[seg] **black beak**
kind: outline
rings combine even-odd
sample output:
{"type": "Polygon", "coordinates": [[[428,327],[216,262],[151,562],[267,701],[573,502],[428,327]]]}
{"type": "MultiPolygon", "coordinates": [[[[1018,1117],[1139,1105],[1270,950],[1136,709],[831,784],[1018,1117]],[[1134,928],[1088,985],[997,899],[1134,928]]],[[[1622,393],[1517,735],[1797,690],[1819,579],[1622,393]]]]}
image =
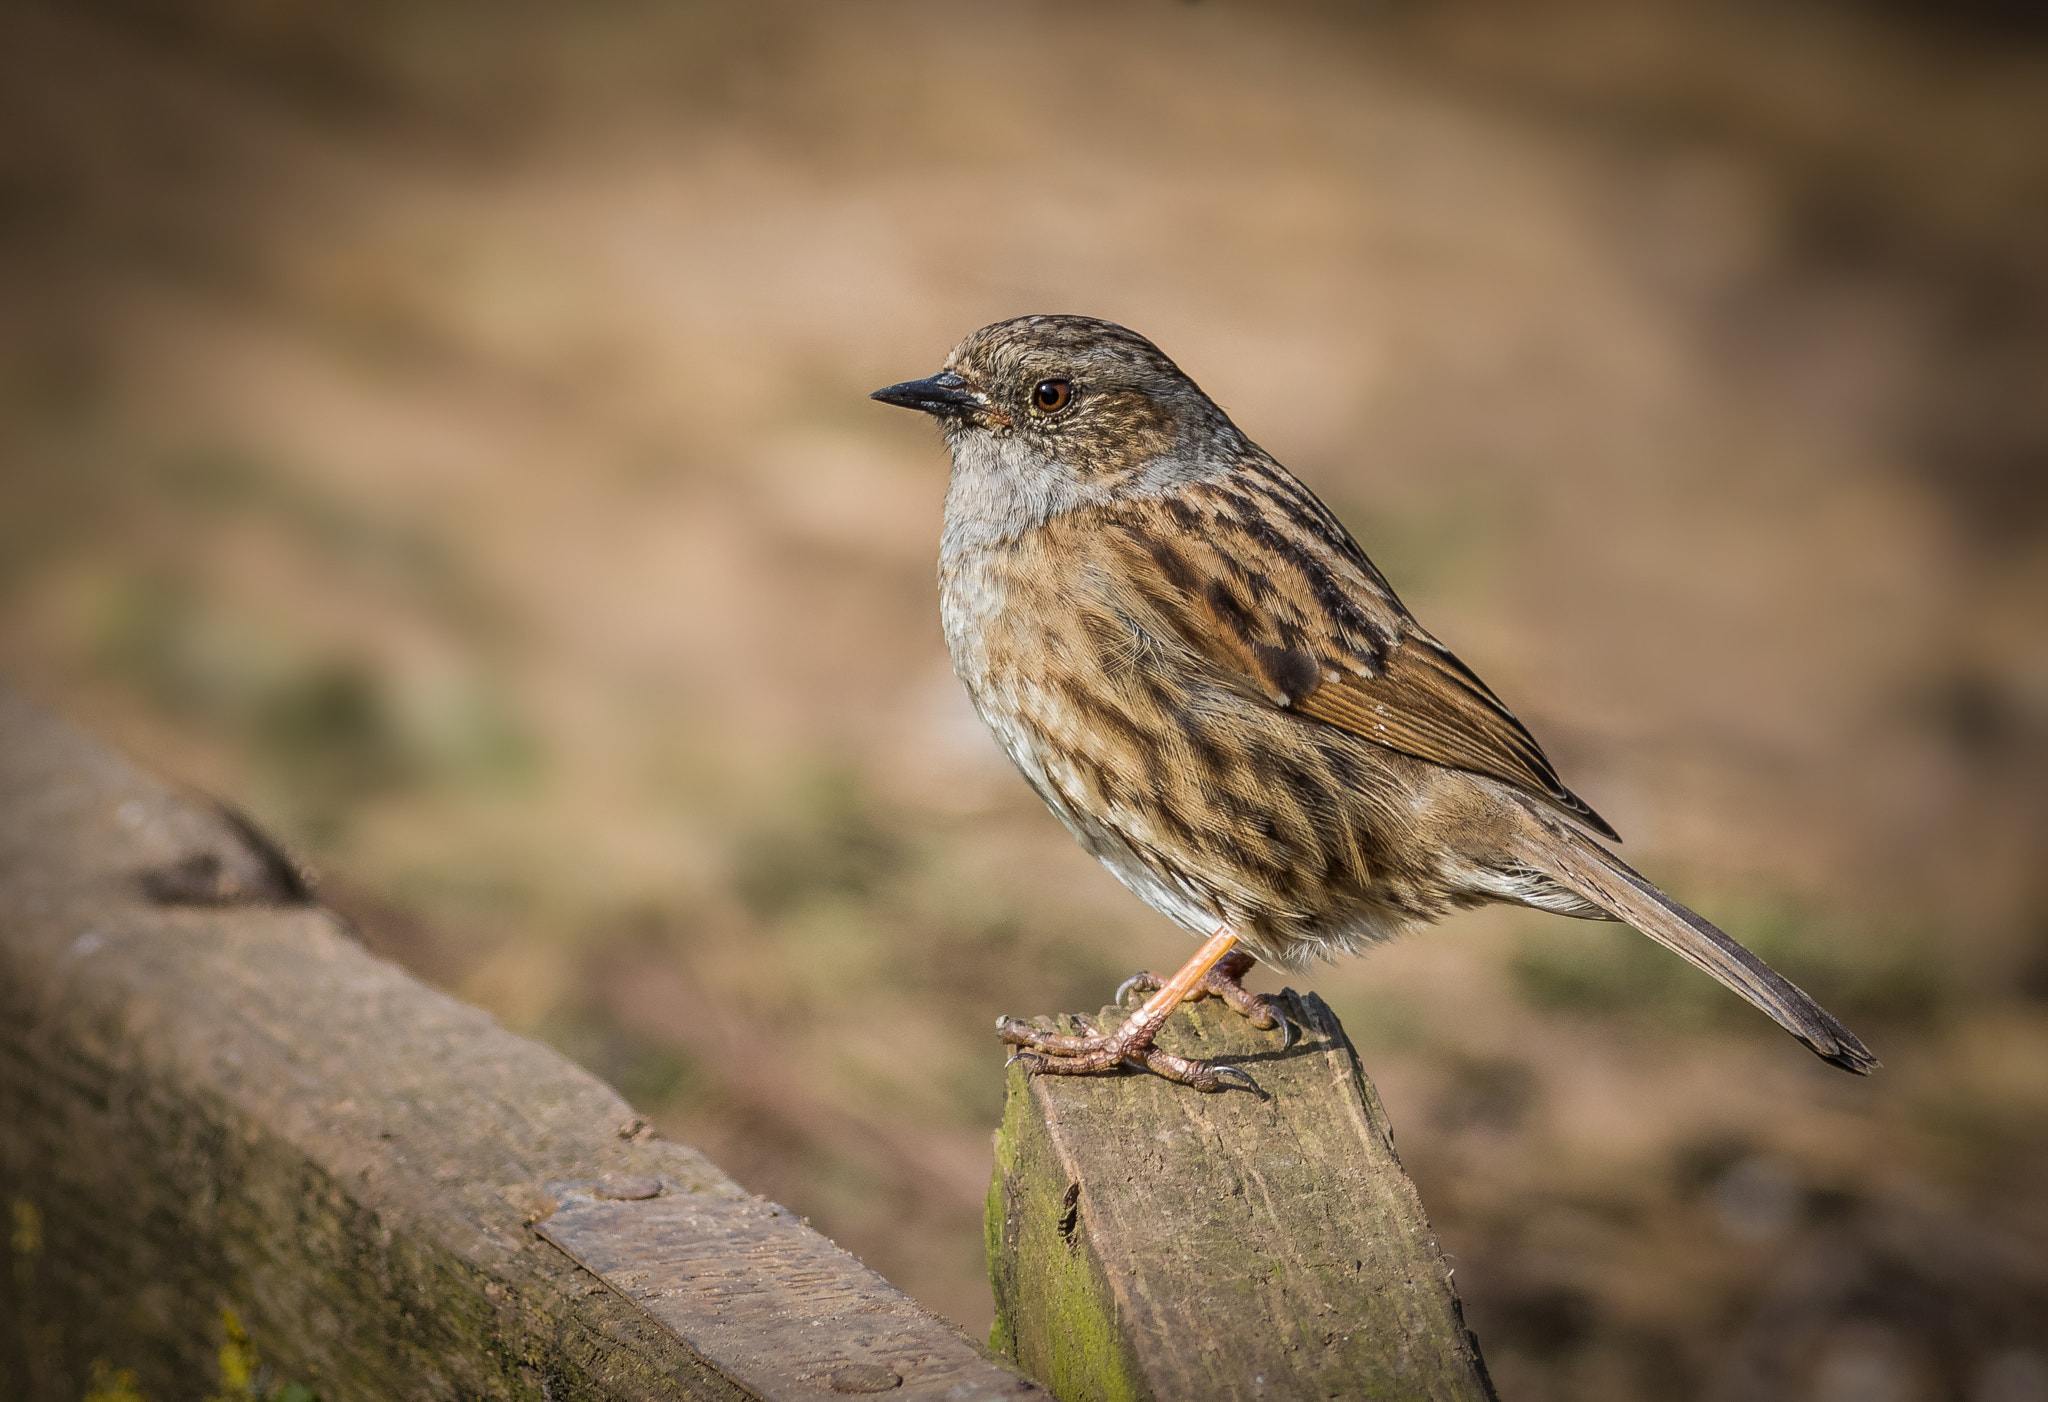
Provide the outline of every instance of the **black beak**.
{"type": "Polygon", "coordinates": [[[986,401],[968,388],[965,380],[949,370],[926,378],[897,384],[873,392],[870,397],[881,402],[922,411],[939,417],[958,417],[971,409],[986,407],[986,401]]]}

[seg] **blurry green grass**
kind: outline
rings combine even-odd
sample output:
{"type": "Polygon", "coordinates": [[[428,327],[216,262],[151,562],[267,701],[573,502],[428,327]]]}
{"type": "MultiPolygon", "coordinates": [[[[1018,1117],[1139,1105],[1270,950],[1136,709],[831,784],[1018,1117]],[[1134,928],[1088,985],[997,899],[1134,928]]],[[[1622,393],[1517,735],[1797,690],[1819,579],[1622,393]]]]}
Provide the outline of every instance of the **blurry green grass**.
{"type": "Polygon", "coordinates": [[[451,546],[424,525],[340,499],[251,453],[217,447],[176,454],[161,471],[133,483],[182,528],[224,543],[243,527],[280,542],[339,589],[395,595],[409,611],[440,624],[447,639],[459,640],[455,665],[426,685],[397,674],[388,658],[336,636],[307,633],[286,606],[237,590],[197,557],[143,548],[87,555],[74,572],[76,630],[88,669],[141,697],[153,710],[248,757],[271,811],[299,838],[319,847],[335,837],[366,800],[430,788],[529,789],[547,767],[539,729],[522,718],[509,675],[514,660],[500,612],[461,567],[451,546]]]}

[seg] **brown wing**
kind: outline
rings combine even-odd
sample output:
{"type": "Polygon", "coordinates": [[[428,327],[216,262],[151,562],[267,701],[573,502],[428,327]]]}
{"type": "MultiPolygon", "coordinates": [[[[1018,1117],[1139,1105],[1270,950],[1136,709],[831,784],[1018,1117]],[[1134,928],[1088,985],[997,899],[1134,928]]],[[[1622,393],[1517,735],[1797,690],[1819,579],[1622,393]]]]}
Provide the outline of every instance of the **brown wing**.
{"type": "Polygon", "coordinates": [[[1504,781],[1618,841],[1612,827],[1562,784],[1537,742],[1476,674],[1419,626],[1328,509],[1279,466],[1264,458],[1247,461],[1226,480],[1181,489],[1159,515],[1160,499],[1104,509],[1101,539],[1118,553],[1118,570],[1146,583],[1139,594],[1160,602],[1159,615],[1190,649],[1249,683],[1271,703],[1409,755],[1504,781]]]}

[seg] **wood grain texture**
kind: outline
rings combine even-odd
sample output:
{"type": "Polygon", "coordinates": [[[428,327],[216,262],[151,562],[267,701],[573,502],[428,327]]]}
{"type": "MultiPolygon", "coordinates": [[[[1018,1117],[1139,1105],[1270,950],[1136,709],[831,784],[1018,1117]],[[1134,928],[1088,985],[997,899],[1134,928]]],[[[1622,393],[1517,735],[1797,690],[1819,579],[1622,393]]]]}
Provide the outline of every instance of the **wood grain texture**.
{"type": "Polygon", "coordinates": [[[722,1371],[764,1397],[802,1396],[820,1393],[886,1393],[905,1402],[974,1402],[1044,1396],[1026,1380],[991,1366],[977,1347],[928,1312],[895,1292],[851,1255],[830,1246],[778,1204],[666,1193],[623,1199],[581,1183],[550,1185],[559,1207],[540,1227],[541,1233],[702,1353],[719,1361],[722,1371]]]}
{"type": "Polygon", "coordinates": [[[999,1314],[992,1342],[1066,1402],[1096,1399],[1377,1398],[1476,1402],[1494,1395],[1420,1200],[1394,1152],[1387,1119],[1335,1017],[1319,999],[1288,993],[1281,1001],[1306,1034],[1290,1053],[1211,1001],[1190,1005],[1176,1014],[1161,1042],[1179,1053],[1242,1064],[1258,1078],[1268,1098],[1237,1092],[1201,1095],[1153,1076],[1028,1078],[1014,1069],[988,1207],[989,1249],[999,1314]]]}
{"type": "MultiPolygon", "coordinates": [[[[0,1398],[76,1402],[96,1376],[123,1370],[156,1402],[220,1392],[219,1351],[231,1313],[275,1383],[304,1383],[328,1402],[356,1399],[636,1399],[828,1396],[827,1386],[756,1391],[709,1345],[696,1349],[536,1234],[552,1181],[616,1178],[656,1182],[666,1198],[729,1211],[760,1206],[695,1150],[649,1139],[627,1103],[585,1071],[366,953],[327,912],[298,900],[248,834],[207,806],[185,800],[23,702],[0,693],[0,1211],[7,1213],[9,1269],[0,1270],[0,1398]]],[[[852,1264],[831,1242],[793,1223],[781,1268],[852,1264]]],[[[869,1273],[847,1288],[878,1310],[923,1312],[869,1273]]],[[[1003,1368],[981,1362],[989,1387],[1031,1390],[1003,1368]]]]}

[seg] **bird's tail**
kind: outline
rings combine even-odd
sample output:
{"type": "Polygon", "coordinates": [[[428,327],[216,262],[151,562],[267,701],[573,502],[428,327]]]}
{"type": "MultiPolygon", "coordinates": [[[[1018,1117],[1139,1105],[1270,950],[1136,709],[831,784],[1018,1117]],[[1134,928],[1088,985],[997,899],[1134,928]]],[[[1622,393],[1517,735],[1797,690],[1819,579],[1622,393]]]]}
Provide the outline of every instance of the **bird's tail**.
{"type": "Polygon", "coordinates": [[[1811,998],[1722,931],[1669,897],[1622,861],[1585,838],[1540,819],[1524,830],[1522,859],[1580,897],[1604,909],[1694,965],[1766,1013],[1823,1060],[1855,1074],[1868,1075],[1881,1064],[1852,1032],[1811,998]]]}

